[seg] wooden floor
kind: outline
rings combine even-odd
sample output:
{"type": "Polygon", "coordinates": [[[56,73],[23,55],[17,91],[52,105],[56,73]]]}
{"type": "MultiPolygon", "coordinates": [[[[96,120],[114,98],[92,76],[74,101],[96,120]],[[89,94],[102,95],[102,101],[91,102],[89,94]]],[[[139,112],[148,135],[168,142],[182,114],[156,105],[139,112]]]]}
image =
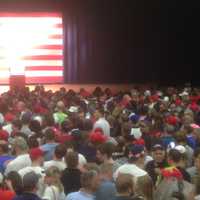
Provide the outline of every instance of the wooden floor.
{"type": "MultiPolygon", "coordinates": [[[[94,90],[97,86],[99,86],[103,89],[107,88],[107,87],[111,89],[114,93],[115,92],[122,90],[128,90],[137,85],[135,84],[49,84],[45,85],[44,83],[45,90],[51,90],[55,91],[60,89],[62,87],[66,88],[67,90],[72,89],[75,91],[79,91],[81,89],[79,88],[84,88],[88,91],[90,92],[94,90]]],[[[4,86],[0,86],[0,94],[1,94],[9,90],[9,85],[2,85],[4,86]]],[[[35,85],[28,85],[26,86],[30,88],[30,90],[33,90],[35,87],[35,85]]],[[[148,88],[149,85],[142,85],[142,87],[148,88]]]]}

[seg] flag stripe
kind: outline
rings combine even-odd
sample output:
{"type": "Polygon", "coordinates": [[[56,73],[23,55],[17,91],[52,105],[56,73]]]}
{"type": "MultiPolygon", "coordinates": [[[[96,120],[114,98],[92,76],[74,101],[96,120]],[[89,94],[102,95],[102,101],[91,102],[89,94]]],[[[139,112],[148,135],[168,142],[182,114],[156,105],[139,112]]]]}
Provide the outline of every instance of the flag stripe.
{"type": "Polygon", "coordinates": [[[42,83],[59,83],[63,82],[63,77],[57,77],[51,76],[53,77],[30,77],[26,78],[26,82],[27,84],[42,83]]]}
{"type": "Polygon", "coordinates": [[[53,13],[55,12],[0,12],[0,17],[7,17],[11,18],[22,17],[28,18],[26,17],[43,17],[43,18],[47,17],[51,17],[56,18],[56,17],[61,18],[62,16],[62,14],[57,12],[53,13]]]}
{"type": "MultiPolygon", "coordinates": [[[[41,71],[48,70],[49,70],[49,66],[26,66],[26,70],[31,71],[36,71],[43,70],[41,71]]],[[[51,68],[52,72],[54,70],[58,70],[63,71],[63,67],[61,66],[51,66],[50,70],[51,68]]]]}
{"type": "Polygon", "coordinates": [[[63,55],[36,55],[34,56],[27,56],[22,59],[26,60],[62,60],[63,59],[63,55]]]}
{"type": "Polygon", "coordinates": [[[0,77],[0,84],[9,84],[9,77],[0,77]]]}
{"type": "Polygon", "coordinates": [[[24,61],[23,62],[24,66],[32,66],[30,65],[37,66],[50,66],[48,67],[55,66],[63,66],[63,61],[61,60],[47,60],[49,61],[45,60],[26,60],[24,61]]]}
{"type": "MultiPolygon", "coordinates": [[[[26,54],[29,56],[30,55],[34,56],[45,55],[63,55],[63,51],[61,50],[57,50],[41,49],[31,49],[27,50],[26,54]]],[[[0,57],[1,57],[0,59],[6,59],[7,53],[5,50],[6,49],[0,48],[0,57]]]]}
{"type": "Polygon", "coordinates": [[[63,39],[63,35],[61,34],[53,34],[55,35],[51,35],[50,34],[49,39],[63,39]]]}
{"type": "Polygon", "coordinates": [[[50,70],[40,71],[42,70],[38,71],[27,71],[27,69],[25,72],[25,76],[28,77],[46,77],[53,76],[57,77],[58,76],[62,76],[63,74],[63,72],[59,70],[55,70],[55,71],[50,70]]]}
{"type": "Polygon", "coordinates": [[[48,45],[41,45],[34,48],[38,49],[42,49],[55,50],[62,50],[63,49],[63,45],[50,45],[46,44],[48,45]]]}

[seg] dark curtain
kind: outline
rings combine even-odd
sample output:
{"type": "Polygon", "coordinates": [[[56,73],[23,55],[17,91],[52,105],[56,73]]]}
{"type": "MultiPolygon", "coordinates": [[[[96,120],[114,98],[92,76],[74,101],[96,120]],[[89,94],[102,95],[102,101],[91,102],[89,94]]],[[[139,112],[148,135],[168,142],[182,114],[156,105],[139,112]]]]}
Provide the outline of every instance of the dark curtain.
{"type": "Polygon", "coordinates": [[[65,48],[64,56],[65,78],[65,83],[150,83],[170,84],[181,83],[192,81],[198,83],[200,79],[197,72],[199,63],[199,31],[198,26],[199,18],[198,14],[199,6],[193,2],[189,4],[185,2],[180,3],[176,0],[163,1],[159,0],[150,1],[144,0],[39,0],[0,0],[0,10],[9,11],[61,11],[63,14],[65,37],[64,36],[65,48]]]}

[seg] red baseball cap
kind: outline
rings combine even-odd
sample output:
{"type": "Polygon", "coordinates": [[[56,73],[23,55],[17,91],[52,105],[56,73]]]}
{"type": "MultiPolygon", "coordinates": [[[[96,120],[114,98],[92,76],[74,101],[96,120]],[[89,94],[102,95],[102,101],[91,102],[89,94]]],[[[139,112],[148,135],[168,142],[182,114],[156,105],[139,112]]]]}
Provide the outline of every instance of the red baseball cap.
{"type": "Polygon", "coordinates": [[[44,153],[40,148],[32,148],[29,153],[30,155],[31,160],[35,160],[39,158],[39,157],[43,157],[44,153]]]}

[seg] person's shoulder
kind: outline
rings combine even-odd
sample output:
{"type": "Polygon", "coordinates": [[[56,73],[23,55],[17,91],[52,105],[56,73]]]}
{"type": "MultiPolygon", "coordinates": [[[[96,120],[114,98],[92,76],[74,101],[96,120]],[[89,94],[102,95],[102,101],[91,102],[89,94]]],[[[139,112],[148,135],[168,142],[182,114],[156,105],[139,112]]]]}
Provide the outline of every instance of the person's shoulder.
{"type": "Polygon", "coordinates": [[[43,165],[44,167],[47,166],[51,165],[53,160],[49,160],[51,161],[45,161],[43,165]]]}
{"type": "Polygon", "coordinates": [[[114,182],[110,181],[104,181],[103,183],[102,181],[101,187],[104,188],[110,188],[108,187],[113,188],[115,187],[115,186],[114,182]]]}
{"type": "Polygon", "coordinates": [[[196,167],[194,166],[191,167],[186,169],[186,170],[190,175],[194,175],[197,171],[196,167]]]}
{"type": "Polygon", "coordinates": [[[80,192],[79,191],[70,193],[66,196],[66,200],[70,200],[74,198],[75,197],[79,196],[80,194],[80,192]]]}
{"type": "Polygon", "coordinates": [[[156,161],[153,160],[151,160],[147,162],[146,167],[146,168],[150,168],[154,166],[154,162],[156,161]]]}

